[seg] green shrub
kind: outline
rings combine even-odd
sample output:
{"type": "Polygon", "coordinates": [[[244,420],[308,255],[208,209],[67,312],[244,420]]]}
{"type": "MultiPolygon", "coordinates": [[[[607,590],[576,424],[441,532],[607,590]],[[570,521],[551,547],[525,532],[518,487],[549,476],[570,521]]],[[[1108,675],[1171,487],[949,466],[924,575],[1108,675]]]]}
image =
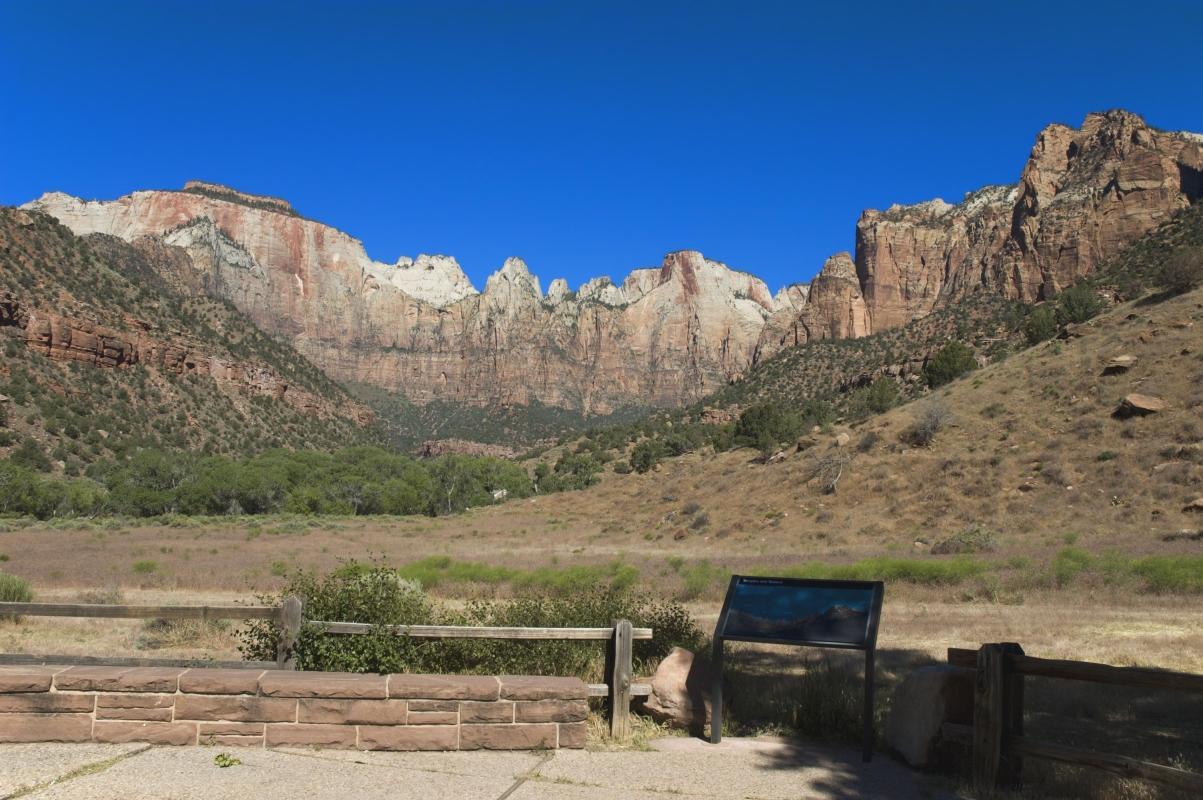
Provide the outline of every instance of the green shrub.
{"type": "Polygon", "coordinates": [[[1093,560],[1088,552],[1079,548],[1067,547],[1057,553],[1052,562],[1053,576],[1058,586],[1064,587],[1080,574],[1084,572],[1091,567],[1093,560]]]}
{"type": "Polygon", "coordinates": [[[1104,309],[1104,303],[1095,290],[1084,284],[1079,284],[1066,289],[1056,297],[1056,318],[1058,323],[1062,325],[1085,322],[1099,314],[1104,309]]]}
{"type": "Polygon", "coordinates": [[[746,408],[741,414],[736,424],[734,432],[736,442],[744,446],[754,447],[765,454],[769,454],[781,444],[797,437],[803,429],[804,422],[802,415],[776,403],[763,403],[746,408]]]}
{"type": "Polygon", "coordinates": [[[632,467],[637,473],[644,474],[655,468],[665,456],[666,450],[662,441],[657,438],[650,438],[641,441],[633,448],[629,460],[632,467]]]}
{"type": "MultiPolygon", "coordinates": [[[[637,671],[645,673],[674,646],[701,647],[705,638],[685,609],[676,604],[653,601],[620,588],[580,588],[563,597],[536,595],[496,601],[476,601],[461,609],[442,608],[431,601],[415,583],[386,567],[351,563],[323,577],[303,570],[292,574],[280,596],[260,598],[266,603],[278,604],[283,595],[295,594],[305,598],[305,617],[311,620],[361,622],[376,626],[414,624],[471,625],[514,627],[603,627],[619,617],[629,619],[636,627],[653,627],[655,639],[633,643],[637,671]]],[[[300,669],[360,672],[398,672],[577,675],[587,680],[600,678],[603,652],[598,643],[566,641],[503,641],[460,639],[412,639],[379,629],[364,635],[330,635],[309,624],[302,630],[295,649],[300,669]]],[[[274,660],[279,631],[274,622],[254,622],[245,629],[239,647],[246,659],[274,660]]]]}
{"type": "Polygon", "coordinates": [[[133,572],[145,575],[152,574],[158,570],[158,563],[152,560],[138,560],[133,563],[132,568],[133,572]]]}
{"type": "Polygon", "coordinates": [[[1057,318],[1056,311],[1048,305],[1042,305],[1032,310],[1023,324],[1023,331],[1029,345],[1034,345],[1052,338],[1057,334],[1057,318]]]}
{"type": "Polygon", "coordinates": [[[944,346],[924,367],[924,375],[927,382],[933,388],[944,385],[961,376],[975,369],[977,365],[972,349],[960,342],[954,341],[944,346]]]}
{"type": "Polygon", "coordinates": [[[1158,283],[1167,291],[1173,294],[1181,294],[1203,286],[1203,247],[1187,247],[1179,250],[1166,259],[1158,274],[1158,283]]]}
{"type": "Polygon", "coordinates": [[[1135,561],[1131,567],[1132,573],[1144,580],[1146,590],[1159,593],[1203,593],[1203,556],[1149,556],[1135,561]]]}

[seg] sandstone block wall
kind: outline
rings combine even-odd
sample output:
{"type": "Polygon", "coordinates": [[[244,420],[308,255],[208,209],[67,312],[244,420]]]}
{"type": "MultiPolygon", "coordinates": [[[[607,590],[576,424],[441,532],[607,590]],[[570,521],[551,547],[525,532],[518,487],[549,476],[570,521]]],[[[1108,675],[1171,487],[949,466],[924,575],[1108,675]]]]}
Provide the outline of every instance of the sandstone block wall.
{"type": "Polygon", "coordinates": [[[369,750],[496,750],[578,748],[585,746],[588,687],[577,678],[512,676],[374,675],[280,671],[123,667],[0,666],[0,742],[144,742],[179,745],[324,747],[369,750]]]}

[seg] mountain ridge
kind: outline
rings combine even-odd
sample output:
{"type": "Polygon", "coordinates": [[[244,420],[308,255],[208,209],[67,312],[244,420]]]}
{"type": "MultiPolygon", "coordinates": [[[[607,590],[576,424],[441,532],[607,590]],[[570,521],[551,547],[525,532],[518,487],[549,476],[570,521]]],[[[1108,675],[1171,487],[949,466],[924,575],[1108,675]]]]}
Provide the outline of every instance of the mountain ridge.
{"type": "Polygon", "coordinates": [[[404,257],[391,265],[371,260],[358,238],[299,215],[286,201],[193,182],[194,192],[138,191],[112,201],[86,201],[53,192],[25,205],[54,215],[78,234],[109,233],[127,241],[156,237],[188,251],[193,269],[179,269],[172,279],[230,301],[270,334],[282,336],[336,380],[379,386],[421,404],[438,400],[481,406],[544,404],[600,415],[630,404],[632,397],[648,407],[673,407],[699,400],[785,348],[813,340],[852,338],[895,328],[982,289],[1027,303],[1050,296],[1090,273],[1104,257],[1203,195],[1203,135],[1157,131],[1129,111],[1091,113],[1078,129],[1054,123],[1040,132],[1017,184],[976,189],[955,205],[939,200],[863,212],[856,224],[856,251],[832,255],[812,282],[787,286],[772,295],[764,281],[687,249],[667,254],[659,268],[633,268],[619,285],[605,276],[587,281],[574,291],[559,277],[544,290],[522,259],[510,257],[479,292],[451,256],[404,257]]]}

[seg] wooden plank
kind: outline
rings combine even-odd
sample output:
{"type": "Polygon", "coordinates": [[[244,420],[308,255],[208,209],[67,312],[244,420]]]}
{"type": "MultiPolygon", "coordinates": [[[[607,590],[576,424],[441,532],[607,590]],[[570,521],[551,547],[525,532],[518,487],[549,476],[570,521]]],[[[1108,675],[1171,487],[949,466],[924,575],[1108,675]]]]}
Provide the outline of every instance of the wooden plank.
{"type": "Polygon", "coordinates": [[[1003,643],[1001,647],[1003,656],[1003,700],[1002,704],[1003,720],[1003,742],[999,781],[1001,787],[1013,791],[1017,791],[1022,787],[1023,758],[1011,748],[1010,743],[1016,737],[1022,737],[1024,729],[1024,708],[1025,680],[1023,674],[1011,668],[1012,656],[1023,656],[1024,652],[1019,643],[1003,643]]]}
{"type": "Polygon", "coordinates": [[[1203,675],[1133,667],[1118,667],[1097,663],[1037,658],[1025,655],[1007,656],[1007,667],[1023,675],[1066,679],[1143,688],[1168,689],[1178,691],[1203,692],[1203,675]]]}
{"type": "Polygon", "coordinates": [[[612,651],[612,672],[607,676],[610,690],[610,733],[612,738],[624,740],[630,733],[630,713],[632,673],[632,626],[628,620],[620,619],[615,622],[613,630],[612,651]]]}
{"type": "MultiPolygon", "coordinates": [[[[1167,689],[1180,691],[1203,692],[1203,675],[1134,667],[1120,667],[1090,662],[1037,658],[1032,655],[1007,655],[1007,667],[1022,675],[1038,677],[1049,677],[1142,688],[1167,689]]],[[[976,651],[959,648],[948,648],[948,663],[955,666],[976,668],[976,651]]]]}
{"type": "Polygon", "coordinates": [[[950,665],[972,669],[976,669],[977,665],[977,650],[950,647],[947,651],[947,660],[950,665]]]}
{"type": "MultiPolygon", "coordinates": [[[[521,628],[507,627],[408,625],[380,626],[364,623],[320,621],[308,621],[309,625],[322,627],[327,634],[370,634],[382,629],[394,634],[410,636],[416,638],[471,638],[521,640],[580,640],[611,641],[614,636],[614,628],[580,628],[534,627],[521,628]]],[[[653,628],[631,628],[632,640],[650,640],[653,635],[653,628]]]]}
{"type": "Polygon", "coordinates": [[[986,643],[978,652],[975,681],[973,733],[972,772],[974,788],[978,797],[992,797],[998,788],[1003,740],[1004,713],[1003,709],[1004,677],[1003,651],[1000,645],[986,643]]]}
{"type": "Polygon", "coordinates": [[[281,628],[279,641],[277,643],[277,665],[279,669],[293,670],[297,668],[295,649],[296,643],[300,633],[303,620],[303,600],[295,594],[283,599],[279,623],[281,628]]]}
{"type": "MultiPolygon", "coordinates": [[[[592,684],[588,684],[588,692],[590,697],[608,698],[610,694],[609,685],[604,683],[596,683],[592,684]]],[[[638,683],[632,683],[630,689],[630,693],[632,697],[648,697],[653,693],[650,684],[638,683]]]]}
{"type": "Polygon", "coordinates": [[[1145,780],[1187,791],[1196,796],[1203,796],[1203,774],[1190,772],[1172,767],[1144,762],[1118,755],[1099,753],[1088,750],[1022,737],[1015,737],[1009,744],[1015,752],[1023,756],[1046,759],[1079,766],[1086,766],[1106,771],[1126,778],[1145,780]]]}
{"type": "Polygon", "coordinates": [[[277,607],[255,606],[150,606],[87,604],[22,603],[2,602],[0,606],[0,616],[48,616],[127,619],[257,619],[274,620],[281,612],[277,607]]]}
{"type": "Polygon", "coordinates": [[[0,654],[0,665],[43,665],[66,666],[118,666],[141,667],[169,667],[247,669],[259,670],[276,669],[276,662],[250,661],[216,661],[200,659],[168,659],[55,655],[5,654],[0,654]]]}

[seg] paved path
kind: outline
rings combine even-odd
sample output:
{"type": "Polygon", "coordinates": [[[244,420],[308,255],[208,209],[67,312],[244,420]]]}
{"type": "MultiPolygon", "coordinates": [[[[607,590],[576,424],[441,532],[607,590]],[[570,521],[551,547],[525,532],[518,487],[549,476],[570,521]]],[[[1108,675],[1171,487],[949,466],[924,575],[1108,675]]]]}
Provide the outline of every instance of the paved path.
{"type": "Polygon", "coordinates": [[[132,745],[0,744],[0,800],[19,797],[35,800],[253,800],[257,798],[353,798],[357,800],[587,800],[657,800],[711,798],[726,800],[824,800],[828,798],[930,798],[913,774],[885,756],[865,767],[853,753],[768,739],[727,739],[718,748],[695,739],[671,738],[654,741],[654,751],[563,751],[553,754],[481,752],[463,753],[391,753],[334,751],[227,749],[243,764],[219,769],[213,761],[220,748],[132,745]]]}

